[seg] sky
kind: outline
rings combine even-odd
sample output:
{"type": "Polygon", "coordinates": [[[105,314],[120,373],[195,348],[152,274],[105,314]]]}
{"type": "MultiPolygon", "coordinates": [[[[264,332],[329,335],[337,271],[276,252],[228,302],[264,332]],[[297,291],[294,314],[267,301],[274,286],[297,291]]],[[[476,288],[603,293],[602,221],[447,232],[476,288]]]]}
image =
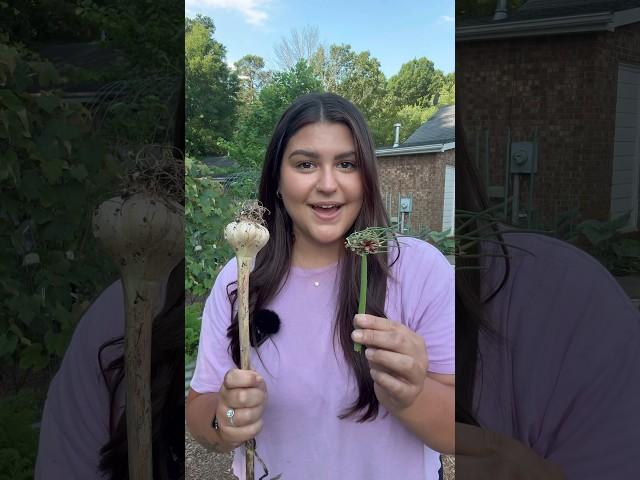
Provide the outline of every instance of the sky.
{"type": "Polygon", "coordinates": [[[185,13],[189,18],[199,14],[211,17],[216,27],[214,38],[227,48],[227,62],[231,64],[247,54],[259,55],[264,58],[268,69],[277,69],[274,47],[295,28],[299,31],[309,26],[318,28],[320,42],[327,46],[331,44],[350,44],[355,52],[367,51],[380,61],[381,69],[387,77],[397,74],[402,64],[415,58],[426,57],[434,63],[435,67],[446,73],[454,71],[455,58],[454,23],[455,0],[449,0],[272,0],[185,0],[185,13]]]}

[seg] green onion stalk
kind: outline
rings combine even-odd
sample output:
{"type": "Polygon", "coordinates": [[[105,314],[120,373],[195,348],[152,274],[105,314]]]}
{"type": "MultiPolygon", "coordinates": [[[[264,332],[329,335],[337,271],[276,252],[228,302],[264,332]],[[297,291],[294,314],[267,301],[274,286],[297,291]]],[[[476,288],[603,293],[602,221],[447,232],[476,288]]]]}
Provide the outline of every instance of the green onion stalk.
{"type": "MultiPolygon", "coordinates": [[[[361,257],[360,280],[360,286],[358,312],[360,314],[366,313],[367,280],[368,278],[368,255],[388,252],[389,238],[395,238],[394,227],[368,227],[366,229],[354,232],[346,238],[345,247],[361,257]]],[[[357,353],[362,351],[362,345],[354,341],[354,349],[357,353]]]]}

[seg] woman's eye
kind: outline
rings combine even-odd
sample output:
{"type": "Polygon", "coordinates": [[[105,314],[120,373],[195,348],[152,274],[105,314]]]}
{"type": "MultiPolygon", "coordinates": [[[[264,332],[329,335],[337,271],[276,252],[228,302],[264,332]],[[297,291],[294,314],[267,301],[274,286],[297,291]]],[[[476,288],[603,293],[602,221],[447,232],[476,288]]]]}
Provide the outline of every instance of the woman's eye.
{"type": "Polygon", "coordinates": [[[296,168],[301,169],[310,169],[314,166],[312,162],[299,162],[296,166],[296,168]]]}
{"type": "Polygon", "coordinates": [[[355,169],[356,168],[356,164],[350,161],[339,162],[338,166],[340,169],[351,170],[355,169]]]}

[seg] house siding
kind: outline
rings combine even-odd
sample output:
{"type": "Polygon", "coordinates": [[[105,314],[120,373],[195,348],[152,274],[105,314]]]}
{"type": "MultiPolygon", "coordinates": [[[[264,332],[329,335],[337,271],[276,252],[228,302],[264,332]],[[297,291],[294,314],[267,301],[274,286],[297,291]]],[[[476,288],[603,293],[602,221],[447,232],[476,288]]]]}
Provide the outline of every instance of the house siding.
{"type": "MultiPolygon", "coordinates": [[[[615,129],[617,73],[619,62],[640,66],[640,25],[633,24],[608,32],[547,37],[456,43],[456,56],[458,120],[463,122],[470,152],[474,155],[475,131],[489,128],[490,185],[504,185],[507,127],[511,128],[512,141],[532,140],[537,128],[538,142],[538,172],[534,186],[534,207],[538,221],[551,225],[556,214],[577,207],[584,218],[608,218],[610,208],[614,133],[615,129]]],[[[521,182],[521,205],[526,208],[528,193],[528,180],[521,182]]]]}
{"type": "Polygon", "coordinates": [[[390,217],[397,216],[398,204],[398,196],[413,196],[413,210],[411,214],[411,229],[414,234],[427,227],[431,230],[442,230],[442,224],[445,175],[445,165],[455,165],[455,150],[451,149],[444,152],[410,155],[386,156],[378,157],[378,171],[381,192],[383,200],[390,194],[390,207],[388,212],[390,217]]]}

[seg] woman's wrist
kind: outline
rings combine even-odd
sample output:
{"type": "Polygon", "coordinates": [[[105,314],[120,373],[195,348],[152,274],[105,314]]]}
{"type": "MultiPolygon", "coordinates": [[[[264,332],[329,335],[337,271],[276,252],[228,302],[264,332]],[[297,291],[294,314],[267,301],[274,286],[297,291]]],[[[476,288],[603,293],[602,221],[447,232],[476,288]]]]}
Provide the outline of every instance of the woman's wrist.
{"type": "Polygon", "coordinates": [[[228,443],[222,438],[221,431],[217,417],[214,415],[207,433],[208,433],[205,438],[196,439],[199,443],[209,450],[219,453],[227,453],[237,448],[232,444],[228,443]]]}

